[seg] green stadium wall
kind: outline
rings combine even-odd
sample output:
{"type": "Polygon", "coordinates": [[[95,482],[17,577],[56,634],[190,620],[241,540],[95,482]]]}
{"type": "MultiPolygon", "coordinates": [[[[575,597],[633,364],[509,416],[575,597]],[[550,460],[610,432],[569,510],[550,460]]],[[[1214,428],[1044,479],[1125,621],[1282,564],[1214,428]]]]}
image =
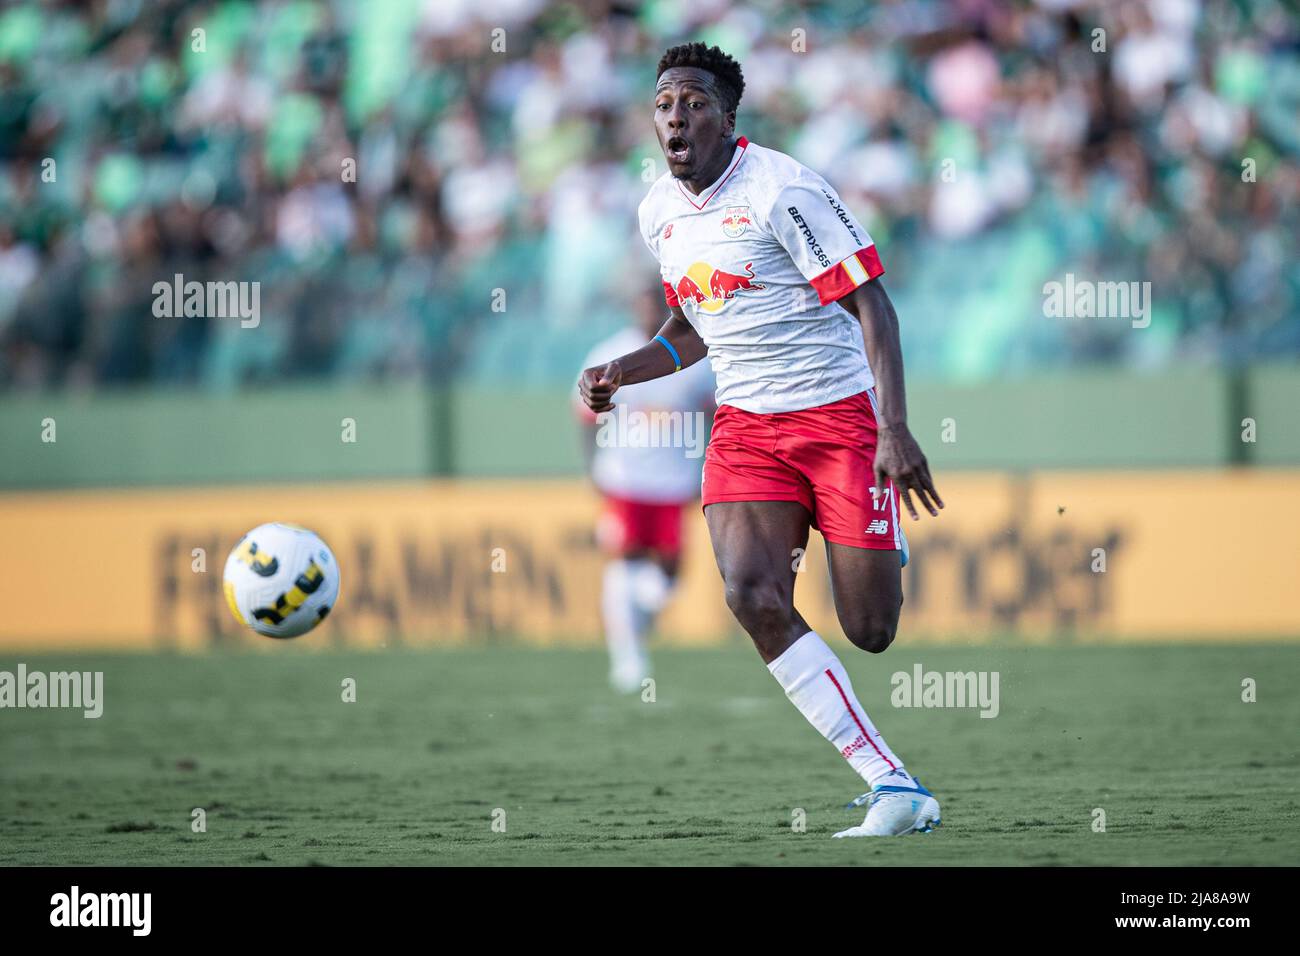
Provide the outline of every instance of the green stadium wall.
{"type": "MultiPolygon", "coordinates": [[[[0,488],[44,488],[345,480],[449,476],[517,477],[574,475],[582,470],[581,444],[567,389],[495,390],[471,386],[440,390],[409,385],[394,387],[298,387],[218,396],[182,391],[10,397],[0,405],[0,488]],[[355,423],[355,441],[346,441],[347,419],[355,423]],[[55,441],[44,441],[53,420],[55,441]]],[[[909,422],[937,470],[1005,470],[1209,467],[1248,464],[1275,466],[1300,464],[1300,370],[1295,366],[1269,366],[1238,373],[1183,370],[1159,374],[1077,373],[969,386],[914,384],[909,390],[909,422]],[[1256,442],[1242,441],[1242,419],[1255,420],[1256,442]]]]}
{"type": "Polygon", "coordinates": [[[1240,411],[1229,424],[1240,431],[1242,419],[1253,418],[1256,430],[1256,440],[1250,447],[1252,454],[1248,460],[1252,463],[1267,466],[1282,466],[1300,462],[1300,369],[1293,365],[1257,367],[1247,376],[1240,411]]]}

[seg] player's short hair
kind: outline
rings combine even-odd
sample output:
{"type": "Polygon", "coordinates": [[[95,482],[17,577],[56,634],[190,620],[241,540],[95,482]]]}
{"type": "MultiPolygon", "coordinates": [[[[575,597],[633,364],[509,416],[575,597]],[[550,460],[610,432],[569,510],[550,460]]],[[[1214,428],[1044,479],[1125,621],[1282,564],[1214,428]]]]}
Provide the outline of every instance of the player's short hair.
{"type": "Polygon", "coordinates": [[[745,84],[740,64],[717,46],[707,47],[698,41],[669,48],[660,59],[656,75],[656,81],[667,70],[676,67],[695,67],[711,73],[716,79],[724,100],[724,112],[736,111],[743,93],[745,84]]]}

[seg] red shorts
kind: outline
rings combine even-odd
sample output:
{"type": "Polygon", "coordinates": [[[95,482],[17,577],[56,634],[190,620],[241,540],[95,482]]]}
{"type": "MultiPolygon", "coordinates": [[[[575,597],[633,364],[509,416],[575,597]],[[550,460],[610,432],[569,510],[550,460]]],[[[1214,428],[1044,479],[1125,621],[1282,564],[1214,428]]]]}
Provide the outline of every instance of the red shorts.
{"type": "Polygon", "coordinates": [[[597,528],[598,543],[608,554],[621,555],[641,551],[651,551],[669,558],[677,558],[681,552],[683,503],[650,503],[605,495],[602,512],[597,528]]]}
{"type": "Polygon", "coordinates": [[[751,413],[725,404],[718,408],[705,458],[702,505],[735,501],[797,501],[809,511],[813,524],[828,542],[878,550],[903,550],[893,483],[873,502],[872,490],[877,427],[871,399],[866,391],[829,404],[799,411],[764,414],[751,413]]]}

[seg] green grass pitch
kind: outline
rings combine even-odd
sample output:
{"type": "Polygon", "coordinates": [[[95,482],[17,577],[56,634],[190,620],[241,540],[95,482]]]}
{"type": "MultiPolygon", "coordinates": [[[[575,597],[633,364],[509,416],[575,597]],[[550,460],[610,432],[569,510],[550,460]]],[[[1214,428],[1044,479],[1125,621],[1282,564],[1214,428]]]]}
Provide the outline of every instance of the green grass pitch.
{"type": "Polygon", "coordinates": [[[467,651],[314,652],[303,642],[273,647],[269,653],[71,657],[4,655],[0,668],[104,670],[105,710],[98,721],[64,710],[0,710],[0,864],[214,864],[1067,865],[1295,864],[1300,861],[1300,647],[1280,645],[910,648],[902,641],[874,658],[835,641],[862,701],[890,743],[942,802],[944,826],[934,833],[890,840],[832,841],[832,832],[860,822],[862,813],[841,808],[864,789],[839,755],[796,713],[750,648],[658,651],[656,701],[618,698],[606,689],[601,652],[492,647],[467,651]],[[919,662],[928,670],[997,670],[1002,713],[986,720],[974,710],[896,709],[890,705],[890,676],[919,662]],[[1242,679],[1258,681],[1258,703],[1242,702],[1242,679]],[[356,679],[357,702],[342,702],[343,679],[356,679]],[[192,832],[192,809],[206,810],[206,832],[192,832]],[[1095,807],[1105,812],[1105,832],[1093,832],[1095,807]],[[791,827],[797,808],[806,813],[806,832],[791,827]],[[504,810],[505,833],[492,830],[497,809],[504,810]]]}

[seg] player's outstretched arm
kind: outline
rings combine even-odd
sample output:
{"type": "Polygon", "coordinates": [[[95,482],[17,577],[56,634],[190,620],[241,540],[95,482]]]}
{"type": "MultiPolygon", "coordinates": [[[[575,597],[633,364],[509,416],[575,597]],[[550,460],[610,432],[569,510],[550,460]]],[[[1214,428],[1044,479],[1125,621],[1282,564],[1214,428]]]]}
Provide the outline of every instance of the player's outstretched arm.
{"type": "Polygon", "coordinates": [[[582,398],[593,411],[598,413],[611,410],[614,406],[610,400],[614,392],[623,385],[635,384],[664,376],[694,364],[707,354],[707,348],[679,307],[672,307],[670,316],[657,335],[668,342],[668,346],[656,340],[603,366],[596,366],[585,370],[580,378],[579,387],[582,398]]]}
{"type": "Polygon", "coordinates": [[[934,487],[925,456],[907,426],[903,366],[897,316],[880,279],[876,278],[859,286],[838,302],[858,318],[862,326],[867,357],[874,374],[879,407],[877,446],[874,465],[876,488],[885,488],[885,477],[892,479],[912,518],[920,520],[911,498],[913,490],[929,514],[936,516],[943,503],[934,487]]]}

